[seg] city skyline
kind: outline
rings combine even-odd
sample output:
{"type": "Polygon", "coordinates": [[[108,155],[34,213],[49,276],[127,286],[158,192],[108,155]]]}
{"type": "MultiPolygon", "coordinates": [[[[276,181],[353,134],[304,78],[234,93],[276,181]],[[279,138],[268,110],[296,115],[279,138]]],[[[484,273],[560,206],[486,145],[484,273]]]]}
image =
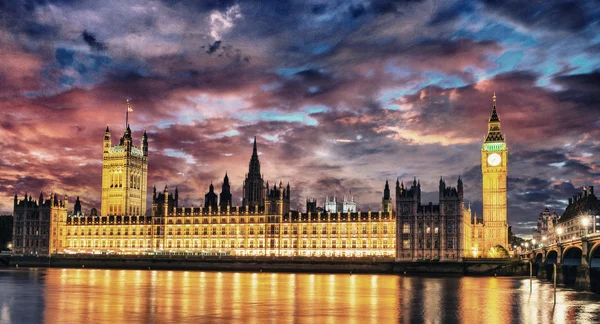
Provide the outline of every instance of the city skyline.
{"type": "MultiPolygon", "coordinates": [[[[302,206],[305,198],[347,194],[351,189],[360,207],[379,210],[385,180],[420,178],[424,187],[423,202],[435,201],[440,174],[454,182],[460,174],[465,184],[465,198],[481,218],[480,148],[495,91],[498,97],[498,110],[511,152],[508,177],[508,220],[517,234],[530,234],[540,212],[546,207],[561,214],[569,198],[580,186],[600,185],[598,89],[600,36],[597,27],[598,9],[589,4],[573,10],[568,20],[555,19],[562,7],[556,5],[554,14],[524,17],[489,2],[451,2],[441,5],[426,1],[413,3],[317,4],[309,6],[264,6],[246,1],[199,5],[178,1],[155,1],[146,6],[135,2],[72,6],[56,0],[41,4],[5,4],[0,25],[6,51],[0,54],[1,148],[5,153],[0,161],[0,212],[10,213],[14,192],[69,194],[70,199],[80,196],[85,209],[100,206],[102,135],[107,123],[116,137],[124,132],[125,98],[131,98],[133,111],[129,116],[134,138],[139,141],[145,128],[149,134],[148,188],[178,185],[184,205],[197,204],[212,181],[218,189],[226,171],[231,180],[234,205],[239,205],[253,137],[257,136],[265,180],[291,182],[293,206],[302,206]],[[89,8],[97,9],[90,20],[89,8]]],[[[531,3],[524,8],[533,12],[539,4],[531,3]]]]}

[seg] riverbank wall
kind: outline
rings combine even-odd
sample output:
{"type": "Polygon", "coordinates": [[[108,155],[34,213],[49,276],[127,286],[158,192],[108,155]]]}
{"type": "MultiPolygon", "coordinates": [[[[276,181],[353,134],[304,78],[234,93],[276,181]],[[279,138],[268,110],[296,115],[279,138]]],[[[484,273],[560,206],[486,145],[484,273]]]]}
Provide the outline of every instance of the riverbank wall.
{"type": "Polygon", "coordinates": [[[356,273],[389,274],[459,276],[463,275],[486,276],[519,276],[528,275],[528,265],[515,260],[495,260],[452,262],[420,261],[414,262],[395,262],[391,259],[373,259],[367,258],[345,259],[295,257],[291,258],[273,258],[267,257],[245,258],[227,257],[143,256],[124,256],[113,255],[109,256],[54,256],[50,257],[24,256],[12,256],[9,263],[10,267],[94,268],[113,269],[187,270],[206,271],[294,272],[299,273],[356,273]]]}

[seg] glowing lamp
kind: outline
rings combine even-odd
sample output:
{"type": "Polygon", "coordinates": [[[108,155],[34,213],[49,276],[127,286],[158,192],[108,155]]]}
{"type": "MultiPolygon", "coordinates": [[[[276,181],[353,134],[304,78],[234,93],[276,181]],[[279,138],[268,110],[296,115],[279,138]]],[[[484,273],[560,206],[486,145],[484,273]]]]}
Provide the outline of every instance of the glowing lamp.
{"type": "Polygon", "coordinates": [[[562,227],[558,227],[557,230],[557,232],[560,236],[563,232],[562,227]]]}
{"type": "Polygon", "coordinates": [[[582,220],[582,224],[585,228],[586,227],[589,225],[589,221],[588,217],[586,217],[584,216],[582,220]]]}

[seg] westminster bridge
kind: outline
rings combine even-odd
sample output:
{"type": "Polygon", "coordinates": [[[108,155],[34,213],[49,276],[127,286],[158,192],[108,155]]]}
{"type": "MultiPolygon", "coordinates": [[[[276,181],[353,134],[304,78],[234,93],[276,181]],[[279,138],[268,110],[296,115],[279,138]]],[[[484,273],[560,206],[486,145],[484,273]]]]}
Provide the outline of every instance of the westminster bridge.
{"type": "Polygon", "coordinates": [[[557,284],[564,284],[582,290],[591,290],[600,294],[600,232],[588,234],[584,236],[577,236],[541,247],[536,248],[522,253],[522,256],[529,259],[532,263],[532,273],[540,279],[553,281],[554,269],[554,265],[556,265],[556,280],[557,284]]]}

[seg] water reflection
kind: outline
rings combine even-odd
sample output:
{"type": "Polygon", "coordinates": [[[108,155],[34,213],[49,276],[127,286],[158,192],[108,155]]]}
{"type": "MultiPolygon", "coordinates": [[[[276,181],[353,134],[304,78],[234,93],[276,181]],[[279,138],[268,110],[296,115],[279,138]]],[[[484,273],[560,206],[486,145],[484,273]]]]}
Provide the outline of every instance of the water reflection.
{"type": "Polygon", "coordinates": [[[0,323],[30,323],[35,322],[58,323],[175,323],[198,322],[277,323],[375,323],[423,321],[430,323],[500,323],[513,322],[536,323],[565,322],[600,322],[600,296],[589,293],[580,293],[565,289],[558,289],[556,306],[553,307],[552,285],[533,280],[533,293],[529,293],[529,279],[459,277],[451,278],[430,278],[383,275],[244,273],[167,271],[65,269],[41,269],[37,270],[0,270],[0,323]]]}

